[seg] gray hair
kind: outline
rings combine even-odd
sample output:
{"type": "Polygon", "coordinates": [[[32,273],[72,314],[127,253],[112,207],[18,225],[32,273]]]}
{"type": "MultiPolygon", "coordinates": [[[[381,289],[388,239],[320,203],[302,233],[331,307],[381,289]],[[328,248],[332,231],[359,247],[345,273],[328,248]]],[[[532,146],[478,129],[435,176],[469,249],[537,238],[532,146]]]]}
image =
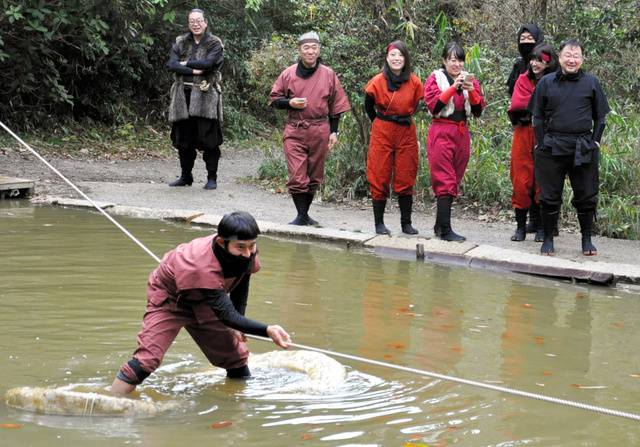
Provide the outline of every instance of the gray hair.
{"type": "Polygon", "coordinates": [[[205,13],[202,9],[196,8],[194,8],[190,10],[187,15],[187,20],[192,13],[198,13],[202,14],[204,20],[206,21],[207,19],[205,13]]]}

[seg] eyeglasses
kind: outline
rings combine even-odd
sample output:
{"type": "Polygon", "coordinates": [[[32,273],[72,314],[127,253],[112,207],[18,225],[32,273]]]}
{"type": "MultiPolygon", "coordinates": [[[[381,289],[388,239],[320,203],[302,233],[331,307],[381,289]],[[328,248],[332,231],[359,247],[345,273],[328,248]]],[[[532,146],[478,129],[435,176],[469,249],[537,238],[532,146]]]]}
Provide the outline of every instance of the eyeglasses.
{"type": "Polygon", "coordinates": [[[189,25],[196,25],[196,24],[200,25],[206,22],[205,21],[204,19],[196,19],[194,20],[190,20],[188,21],[189,25]]]}

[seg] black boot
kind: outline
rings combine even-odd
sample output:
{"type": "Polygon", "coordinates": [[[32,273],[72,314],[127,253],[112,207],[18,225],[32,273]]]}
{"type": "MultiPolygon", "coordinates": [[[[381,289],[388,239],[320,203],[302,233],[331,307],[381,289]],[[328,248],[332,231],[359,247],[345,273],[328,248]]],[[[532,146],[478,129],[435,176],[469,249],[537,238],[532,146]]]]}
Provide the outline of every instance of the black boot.
{"type": "Polygon", "coordinates": [[[304,226],[309,225],[309,220],[307,213],[308,208],[307,201],[308,200],[307,193],[293,193],[291,195],[295,206],[297,211],[297,215],[295,219],[288,224],[293,225],[304,226]]]}
{"type": "Polygon", "coordinates": [[[590,210],[591,211],[578,212],[578,219],[580,226],[582,237],[581,244],[582,248],[582,252],[584,256],[593,256],[597,255],[597,248],[593,244],[591,240],[593,220],[595,215],[594,211],[590,210]]]}
{"type": "Polygon", "coordinates": [[[401,228],[403,233],[413,235],[420,233],[412,226],[411,221],[413,199],[413,195],[402,195],[398,197],[398,202],[401,214],[401,228]]]}
{"type": "Polygon", "coordinates": [[[234,379],[246,379],[251,377],[251,373],[249,368],[245,364],[245,366],[234,368],[227,369],[227,378],[234,379]]]}
{"type": "Polygon", "coordinates": [[[185,176],[185,174],[183,174],[174,181],[168,184],[171,188],[172,187],[191,186],[193,182],[193,178],[191,175],[185,176]]]}
{"type": "MultiPolygon", "coordinates": [[[[534,241],[537,242],[543,242],[545,233],[544,230],[542,223],[541,210],[541,208],[537,205],[536,204],[537,208],[538,218],[537,223],[536,221],[537,227],[535,233],[534,241]]],[[[557,236],[557,233],[554,232],[554,236],[557,236]]],[[[531,209],[530,212],[531,214],[531,209]]]]}
{"type": "Polygon", "coordinates": [[[557,207],[551,207],[551,208],[541,205],[541,212],[542,222],[544,233],[544,239],[540,250],[541,254],[552,256],[555,255],[554,242],[554,236],[553,229],[556,227],[558,218],[558,212],[557,207]]]}
{"type": "Polygon", "coordinates": [[[207,178],[207,182],[204,186],[203,189],[208,190],[213,190],[217,189],[217,180],[216,176],[209,173],[207,178]]]}
{"type": "Polygon", "coordinates": [[[517,227],[513,236],[511,237],[511,241],[523,241],[526,239],[527,215],[528,210],[524,209],[515,208],[515,215],[517,227]]]}
{"type": "Polygon", "coordinates": [[[539,205],[532,199],[530,207],[528,211],[528,215],[529,219],[526,225],[526,233],[535,233],[538,231],[540,219],[540,209],[539,205]]]}
{"type": "Polygon", "coordinates": [[[453,197],[448,195],[446,196],[437,197],[437,211],[436,224],[434,227],[435,234],[442,240],[449,241],[461,242],[466,240],[466,238],[454,232],[451,227],[451,208],[453,201],[453,197]]]}
{"type": "Polygon", "coordinates": [[[315,194],[313,192],[309,192],[305,195],[307,196],[305,208],[305,213],[307,217],[308,225],[315,226],[319,226],[319,223],[308,215],[308,212],[313,201],[314,197],[315,194]]]}
{"type": "Polygon", "coordinates": [[[389,229],[385,226],[384,221],[384,214],[387,200],[372,200],[374,217],[375,230],[376,234],[383,235],[390,235],[391,233],[389,229]]]}
{"type": "Polygon", "coordinates": [[[172,187],[191,186],[193,182],[192,172],[195,160],[196,154],[196,150],[191,148],[179,148],[178,152],[181,170],[181,175],[174,181],[168,184],[172,187]]]}

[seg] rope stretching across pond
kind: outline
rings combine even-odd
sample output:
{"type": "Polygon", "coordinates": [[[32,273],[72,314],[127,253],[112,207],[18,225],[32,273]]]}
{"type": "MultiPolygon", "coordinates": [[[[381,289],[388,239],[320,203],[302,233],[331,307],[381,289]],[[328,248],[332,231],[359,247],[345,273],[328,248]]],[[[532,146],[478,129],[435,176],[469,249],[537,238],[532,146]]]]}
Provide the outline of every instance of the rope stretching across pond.
{"type": "MultiPolygon", "coordinates": [[[[501,392],[508,394],[566,406],[606,415],[640,421],[640,414],[632,413],[584,403],[509,388],[495,385],[417,369],[393,364],[337,352],[295,343],[290,344],[294,347],[319,352],[334,357],[341,358],[429,377],[485,389],[501,392]]],[[[13,137],[91,204],[127,236],[155,260],[158,264],[161,260],[140,241],[101,208],[90,198],[4,124],[1,120],[0,125],[13,137]]],[[[271,342],[270,338],[248,335],[246,336],[252,339],[271,342]]]]}

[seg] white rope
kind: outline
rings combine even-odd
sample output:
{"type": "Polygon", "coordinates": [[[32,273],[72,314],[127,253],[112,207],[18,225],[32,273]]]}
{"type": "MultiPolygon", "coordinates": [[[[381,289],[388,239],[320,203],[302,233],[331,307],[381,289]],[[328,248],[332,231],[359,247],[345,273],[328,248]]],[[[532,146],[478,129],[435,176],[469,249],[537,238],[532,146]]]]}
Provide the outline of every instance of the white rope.
{"type": "MultiPolygon", "coordinates": [[[[549,396],[529,392],[456,377],[393,364],[309,346],[295,343],[289,343],[293,347],[319,352],[331,356],[402,371],[438,379],[491,390],[522,397],[553,403],[602,414],[640,421],[640,414],[632,413],[549,396]]],[[[0,121],[0,125],[11,135],[51,169],[76,191],[80,194],[155,260],[159,263],[160,259],[92,200],[20,138],[0,121]]],[[[247,334],[247,337],[258,340],[271,342],[271,339],[247,334]]],[[[93,402],[90,409],[93,411],[93,402]]],[[[85,412],[87,404],[85,402],[85,412]]]]}
{"type": "Polygon", "coordinates": [[[125,228],[114,219],[100,207],[96,203],[60,172],[38,153],[33,149],[1,121],[0,122],[0,126],[3,128],[13,137],[33,154],[79,194],[88,201],[101,213],[141,248],[155,260],[159,263],[161,260],[125,228]]]}
{"type": "MultiPolygon", "coordinates": [[[[588,404],[529,392],[461,378],[403,366],[328,350],[300,344],[290,343],[292,347],[314,351],[335,357],[343,358],[369,364],[416,374],[429,377],[443,380],[501,392],[509,394],[568,406],[575,408],[586,410],[608,415],[621,417],[638,421],[640,421],[640,414],[631,413],[588,404]]],[[[247,335],[247,337],[258,340],[272,342],[270,338],[262,337],[251,335],[247,335]]]]}

